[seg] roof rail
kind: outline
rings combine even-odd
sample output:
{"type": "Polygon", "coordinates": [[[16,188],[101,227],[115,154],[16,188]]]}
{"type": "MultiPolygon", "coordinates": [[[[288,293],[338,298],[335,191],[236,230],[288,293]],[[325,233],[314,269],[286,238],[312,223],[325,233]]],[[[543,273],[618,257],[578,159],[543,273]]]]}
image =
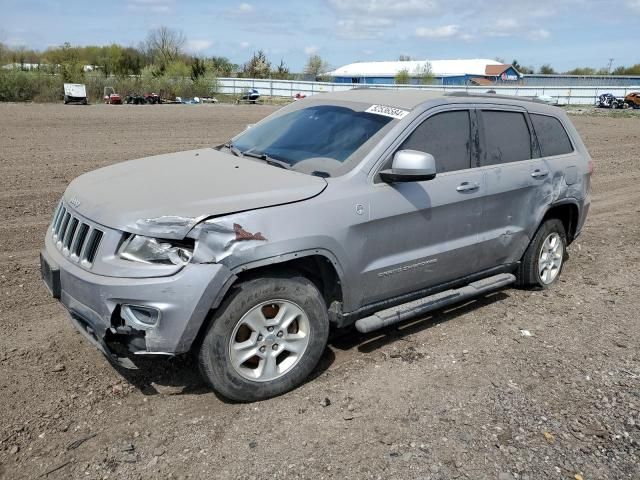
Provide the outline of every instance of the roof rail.
{"type": "Polygon", "coordinates": [[[504,95],[492,93],[478,92],[448,92],[444,94],[447,96],[462,97],[496,98],[497,99],[514,100],[549,105],[549,103],[535,96],[526,96],[504,95]]]}

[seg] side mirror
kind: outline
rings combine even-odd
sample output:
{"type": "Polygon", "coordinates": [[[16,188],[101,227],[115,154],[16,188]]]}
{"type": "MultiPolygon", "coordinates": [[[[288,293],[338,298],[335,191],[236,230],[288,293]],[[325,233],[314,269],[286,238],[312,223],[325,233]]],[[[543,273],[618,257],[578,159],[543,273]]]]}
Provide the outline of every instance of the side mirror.
{"type": "Polygon", "coordinates": [[[380,177],[385,183],[424,181],[433,179],[436,175],[436,165],[433,155],[419,151],[413,150],[401,150],[395,153],[392,163],[392,169],[380,171],[380,177]]]}

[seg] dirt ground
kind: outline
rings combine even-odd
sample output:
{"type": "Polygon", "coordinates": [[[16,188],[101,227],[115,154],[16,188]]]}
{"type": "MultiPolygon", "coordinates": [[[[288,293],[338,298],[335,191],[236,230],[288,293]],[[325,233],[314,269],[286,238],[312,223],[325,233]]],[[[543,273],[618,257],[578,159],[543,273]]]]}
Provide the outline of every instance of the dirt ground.
{"type": "Polygon", "coordinates": [[[149,362],[137,373],[117,371],[73,329],[63,308],[48,295],[39,278],[38,255],[54,207],[68,182],[83,172],[126,159],[217,144],[274,110],[266,106],[83,106],[1,104],[0,109],[0,467],[0,478],[96,479],[206,478],[499,479],[640,479],[640,188],[640,116],[594,116],[582,114],[573,118],[595,161],[592,210],[583,234],[570,248],[570,259],[557,286],[546,292],[507,290],[403,326],[366,336],[350,334],[332,341],[313,380],[285,396],[254,404],[231,404],[219,399],[202,383],[189,357],[149,362]]]}

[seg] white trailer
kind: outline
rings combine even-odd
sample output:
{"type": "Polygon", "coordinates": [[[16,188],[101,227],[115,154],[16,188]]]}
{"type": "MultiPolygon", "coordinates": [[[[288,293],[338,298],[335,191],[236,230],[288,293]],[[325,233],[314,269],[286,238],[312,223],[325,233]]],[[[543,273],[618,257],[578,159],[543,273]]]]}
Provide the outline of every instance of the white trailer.
{"type": "Polygon", "coordinates": [[[80,84],[64,83],[64,105],[72,102],[76,103],[81,103],[85,105],[88,103],[87,100],[86,86],[84,84],[80,84]]]}

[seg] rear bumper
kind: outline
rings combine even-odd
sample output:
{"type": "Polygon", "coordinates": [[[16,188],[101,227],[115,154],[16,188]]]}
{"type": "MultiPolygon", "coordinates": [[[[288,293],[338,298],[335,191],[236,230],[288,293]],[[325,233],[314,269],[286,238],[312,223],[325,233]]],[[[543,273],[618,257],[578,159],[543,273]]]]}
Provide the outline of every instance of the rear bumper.
{"type": "Polygon", "coordinates": [[[97,275],[70,262],[53,246],[51,238],[47,235],[44,249],[41,253],[43,261],[48,263],[59,283],[59,300],[69,312],[75,326],[97,347],[107,354],[113,354],[111,343],[121,341],[135,354],[175,354],[187,352],[195,339],[210,309],[217,307],[228,287],[235,277],[225,266],[214,264],[189,264],[177,273],[166,277],[144,278],[122,278],[97,275]],[[120,315],[122,305],[135,305],[157,310],[159,314],[156,324],[146,325],[132,321],[120,315]]]}

